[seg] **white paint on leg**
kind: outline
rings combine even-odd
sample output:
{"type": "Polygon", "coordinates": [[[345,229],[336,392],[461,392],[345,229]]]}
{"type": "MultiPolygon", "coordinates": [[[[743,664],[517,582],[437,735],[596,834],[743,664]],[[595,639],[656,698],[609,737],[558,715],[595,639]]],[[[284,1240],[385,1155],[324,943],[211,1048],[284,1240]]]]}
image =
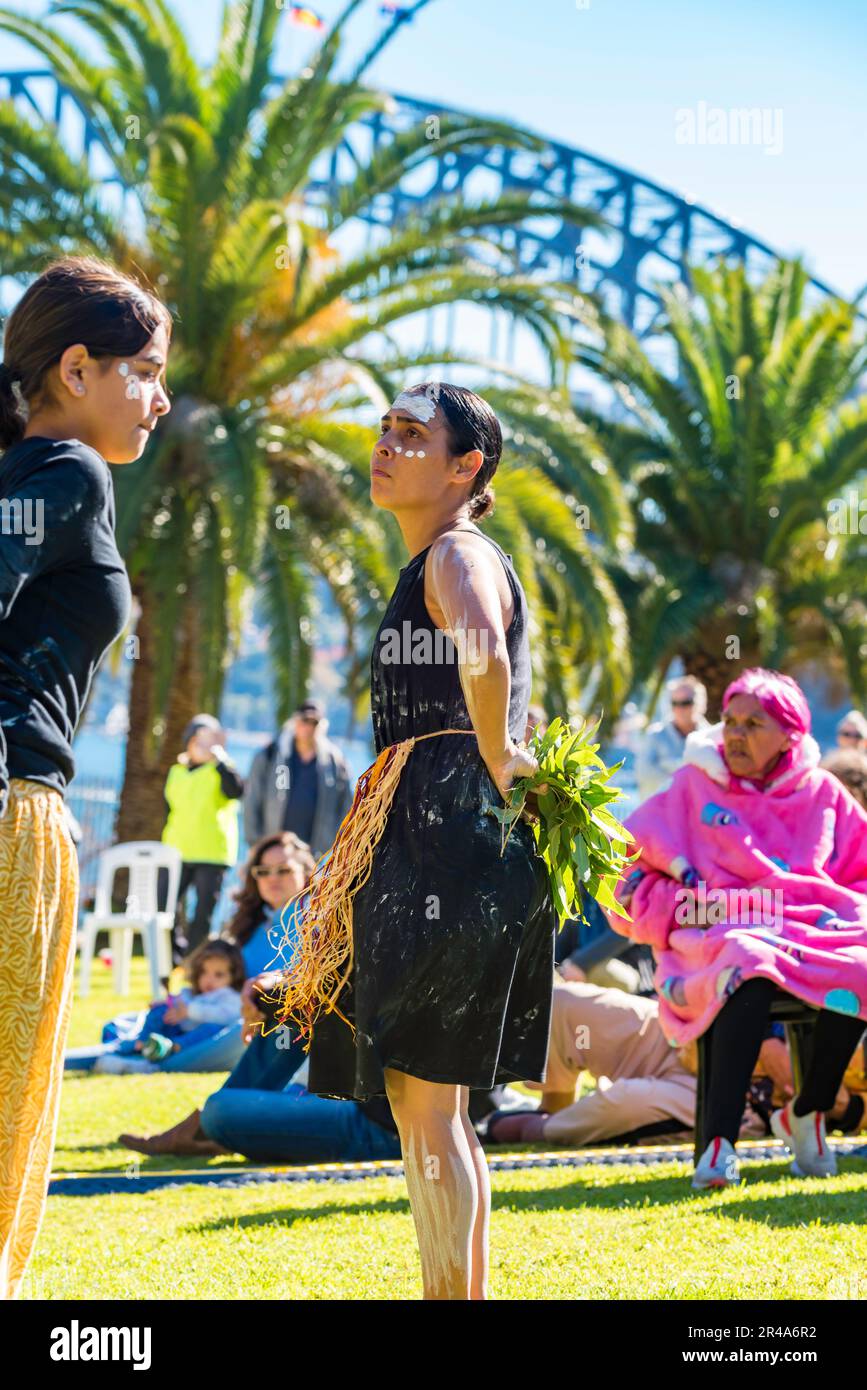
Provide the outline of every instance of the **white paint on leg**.
{"type": "Polygon", "coordinates": [[[438,1298],[467,1297],[469,1281],[468,1259],[476,1206],[475,1175],[469,1173],[454,1150],[454,1141],[444,1117],[435,1124],[442,1137],[441,1147],[447,1151],[448,1165],[444,1171],[441,1155],[429,1147],[428,1135],[424,1126],[409,1124],[404,1151],[406,1181],[419,1244],[425,1294],[438,1298]],[[425,1175],[430,1172],[439,1172],[437,1179],[425,1175]]]}

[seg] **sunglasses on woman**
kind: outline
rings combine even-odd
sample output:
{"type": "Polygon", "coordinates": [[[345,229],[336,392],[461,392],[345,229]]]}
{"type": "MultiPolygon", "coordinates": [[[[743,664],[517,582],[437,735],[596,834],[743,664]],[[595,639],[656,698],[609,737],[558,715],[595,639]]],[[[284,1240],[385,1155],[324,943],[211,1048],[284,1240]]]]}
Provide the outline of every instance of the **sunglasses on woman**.
{"type": "Polygon", "coordinates": [[[251,873],[254,878],[259,879],[270,877],[283,877],[294,873],[294,867],[285,865],[276,867],[257,865],[252,868],[251,873]]]}

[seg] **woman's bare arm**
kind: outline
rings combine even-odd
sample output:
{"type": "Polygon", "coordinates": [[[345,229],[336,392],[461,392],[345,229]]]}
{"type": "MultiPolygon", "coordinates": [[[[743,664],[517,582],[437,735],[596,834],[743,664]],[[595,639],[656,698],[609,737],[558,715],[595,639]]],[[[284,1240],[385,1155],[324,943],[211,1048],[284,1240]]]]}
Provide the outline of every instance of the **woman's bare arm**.
{"type": "Polygon", "coordinates": [[[482,757],[503,796],[514,780],[531,773],[537,761],[519,749],[509,735],[508,716],[511,681],[503,608],[494,568],[501,563],[485,540],[470,533],[449,534],[440,537],[429,550],[430,579],[435,600],[445,619],[446,627],[456,646],[461,685],[482,757]]]}

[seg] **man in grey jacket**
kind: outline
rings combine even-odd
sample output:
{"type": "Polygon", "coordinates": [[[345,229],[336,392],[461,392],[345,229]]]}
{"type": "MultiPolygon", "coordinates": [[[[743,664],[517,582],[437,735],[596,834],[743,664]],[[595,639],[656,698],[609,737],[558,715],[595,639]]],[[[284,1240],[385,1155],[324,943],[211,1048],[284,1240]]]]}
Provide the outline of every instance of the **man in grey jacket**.
{"type": "Polygon", "coordinates": [[[341,822],[352,805],[353,793],[349,772],[343,755],[335,744],[325,736],[328,725],[322,706],[316,700],[305,700],[275,739],[255,756],[245,788],[244,807],[244,827],[246,840],[251,845],[265,835],[288,829],[309,845],[316,860],[330,849],[341,822]]]}

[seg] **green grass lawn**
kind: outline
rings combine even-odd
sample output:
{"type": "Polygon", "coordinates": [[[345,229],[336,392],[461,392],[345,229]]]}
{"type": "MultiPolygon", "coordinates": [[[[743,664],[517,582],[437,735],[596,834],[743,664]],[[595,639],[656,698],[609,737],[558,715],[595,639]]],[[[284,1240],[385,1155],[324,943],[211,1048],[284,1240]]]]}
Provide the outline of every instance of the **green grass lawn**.
{"type": "MultiPolygon", "coordinates": [[[[866,1297],[867,1281],[851,1274],[867,1265],[867,1161],[843,1158],[839,1177],[829,1182],[791,1178],[784,1162],[746,1162],[742,1187],[720,1194],[692,1194],[687,1164],[498,1172],[493,1174],[492,1294],[499,1299],[789,1299],[866,1297]]],[[[32,1298],[343,1298],[350,1299],[417,1298],[421,1291],[412,1225],[403,1179],[384,1177],[349,1183],[279,1183],[233,1188],[184,1187],[98,1196],[52,1196],[23,1294],[32,1298]]],[[[121,1130],[149,1132],[170,1125],[200,1103],[223,1078],[215,1075],[159,1075],[138,1077],[66,1076],[54,1172],[123,1171],[135,1156],[115,1143],[121,1130]]],[[[114,1012],[148,1002],[142,962],[134,961],[134,994],[121,1002],[111,992],[110,972],[95,968],[92,996],[76,1002],[71,1041],[77,1044],[98,1039],[100,1024],[114,1012]]],[[[204,1166],[201,1160],[141,1159],[141,1172],[204,1166]]],[[[244,1169],[240,1159],[211,1159],[208,1167],[244,1169]]]]}

